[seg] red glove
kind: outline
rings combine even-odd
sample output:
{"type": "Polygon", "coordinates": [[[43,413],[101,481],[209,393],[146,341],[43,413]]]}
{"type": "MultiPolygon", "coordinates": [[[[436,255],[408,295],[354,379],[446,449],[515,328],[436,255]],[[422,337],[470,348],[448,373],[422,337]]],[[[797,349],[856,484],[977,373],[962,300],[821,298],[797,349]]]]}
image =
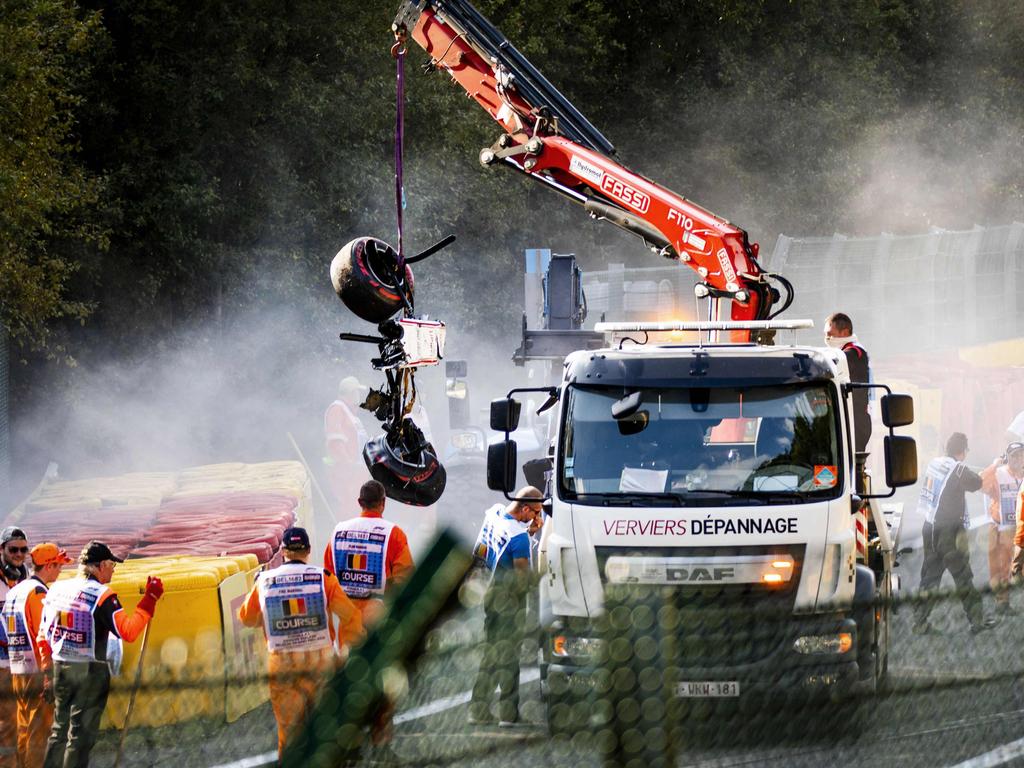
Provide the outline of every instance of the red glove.
{"type": "Polygon", "coordinates": [[[145,593],[146,597],[151,597],[155,601],[159,600],[162,596],[164,592],[164,587],[160,578],[152,576],[148,576],[145,593]]]}
{"type": "Polygon", "coordinates": [[[151,616],[155,615],[155,604],[163,594],[164,588],[161,580],[158,577],[148,576],[144,597],[138,602],[138,608],[147,613],[151,616]]]}

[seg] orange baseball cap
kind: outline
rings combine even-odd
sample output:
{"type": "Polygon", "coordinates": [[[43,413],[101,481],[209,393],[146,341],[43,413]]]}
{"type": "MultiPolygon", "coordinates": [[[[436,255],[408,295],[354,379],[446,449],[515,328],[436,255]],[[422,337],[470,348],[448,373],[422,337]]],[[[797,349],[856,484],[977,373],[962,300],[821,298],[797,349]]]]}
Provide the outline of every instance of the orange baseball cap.
{"type": "Polygon", "coordinates": [[[55,543],[48,542],[38,544],[32,548],[30,553],[35,566],[40,567],[56,562],[62,565],[69,564],[73,562],[67,555],[65,550],[58,547],[55,543]]]}

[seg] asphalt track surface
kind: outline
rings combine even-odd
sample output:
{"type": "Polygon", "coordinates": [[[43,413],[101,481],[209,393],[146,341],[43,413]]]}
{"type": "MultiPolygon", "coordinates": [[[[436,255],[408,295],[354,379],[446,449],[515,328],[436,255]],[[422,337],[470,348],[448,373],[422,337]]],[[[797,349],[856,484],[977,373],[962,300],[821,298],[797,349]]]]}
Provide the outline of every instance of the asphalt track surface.
{"type": "MultiPolygon", "coordinates": [[[[894,619],[889,691],[865,700],[860,731],[837,726],[840,721],[812,708],[790,708],[768,702],[753,716],[717,705],[694,712],[673,740],[675,765],[723,768],[735,766],[911,766],[978,768],[1024,765],[1024,590],[1013,594],[1013,604],[1021,611],[987,632],[972,636],[955,595],[937,601],[931,619],[940,634],[919,637],[911,633],[911,605],[902,605],[894,619]]],[[[505,768],[511,761],[520,766],[600,765],[603,759],[592,733],[552,737],[545,728],[535,665],[536,646],[525,648],[521,709],[524,724],[512,729],[466,724],[467,700],[479,660],[475,647],[481,624],[480,609],[470,605],[436,629],[428,641],[429,651],[412,674],[396,720],[395,752],[406,766],[465,766],[505,768]]],[[[276,730],[268,704],[230,725],[196,719],[170,728],[132,730],[126,739],[126,766],[228,766],[246,768],[261,764],[276,746],[276,730]]],[[[105,733],[94,751],[92,766],[113,766],[118,734],[105,733]]],[[[909,593],[917,583],[919,555],[904,555],[900,570],[909,593]]],[[[983,538],[978,538],[972,558],[977,585],[984,586],[987,564],[983,538]]],[[[471,534],[477,524],[461,514],[455,522],[471,534]]]]}

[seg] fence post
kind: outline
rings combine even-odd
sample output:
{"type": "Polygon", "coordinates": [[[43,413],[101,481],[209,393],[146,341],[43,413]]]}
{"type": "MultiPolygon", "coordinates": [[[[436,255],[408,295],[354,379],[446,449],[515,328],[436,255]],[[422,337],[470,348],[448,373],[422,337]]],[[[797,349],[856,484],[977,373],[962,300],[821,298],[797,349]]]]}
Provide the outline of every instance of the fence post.
{"type": "Polygon", "coordinates": [[[940,328],[938,322],[939,313],[937,308],[940,300],[945,299],[945,291],[939,288],[945,284],[940,278],[940,274],[948,280],[942,265],[938,265],[942,239],[944,232],[939,229],[935,229],[924,239],[924,252],[922,260],[928,263],[923,264],[919,272],[923,276],[928,275],[931,285],[931,296],[929,301],[926,295],[925,323],[929,337],[925,349],[930,350],[941,348],[945,337],[945,327],[940,328]]]}
{"type": "Polygon", "coordinates": [[[790,249],[793,239],[783,234],[779,234],[774,247],[766,262],[765,267],[771,271],[779,273],[784,275],[790,249]]]}
{"type": "Polygon", "coordinates": [[[979,283],[978,268],[978,256],[985,229],[976,224],[968,237],[966,248],[963,255],[964,263],[964,296],[965,334],[962,344],[973,344],[978,342],[978,320],[977,316],[979,283]]]}
{"type": "MultiPolygon", "coordinates": [[[[878,240],[876,249],[872,256],[868,279],[870,300],[875,306],[887,309],[891,306],[885,300],[885,292],[890,269],[890,260],[893,238],[890,233],[882,233],[878,240]]],[[[884,312],[865,312],[869,334],[870,344],[882,354],[890,354],[890,334],[885,333],[884,312]]]]}
{"type": "Polygon", "coordinates": [[[832,240],[829,244],[826,256],[826,272],[825,283],[826,289],[824,294],[826,302],[826,315],[841,309],[837,305],[839,293],[838,278],[838,264],[844,256],[846,236],[835,232],[832,240]]]}
{"type": "Polygon", "coordinates": [[[1018,291],[1024,287],[1021,279],[1022,265],[1024,258],[1024,223],[1014,222],[1010,227],[1003,254],[1003,273],[1005,277],[1004,290],[1004,299],[1007,315],[1012,318],[1011,327],[1014,337],[1020,336],[1024,331],[1024,322],[1021,317],[1022,305],[1018,297],[1018,291]]]}
{"type": "Polygon", "coordinates": [[[625,265],[621,263],[610,263],[608,266],[608,313],[610,317],[615,319],[624,318],[624,307],[625,303],[624,288],[624,279],[625,265]]]}

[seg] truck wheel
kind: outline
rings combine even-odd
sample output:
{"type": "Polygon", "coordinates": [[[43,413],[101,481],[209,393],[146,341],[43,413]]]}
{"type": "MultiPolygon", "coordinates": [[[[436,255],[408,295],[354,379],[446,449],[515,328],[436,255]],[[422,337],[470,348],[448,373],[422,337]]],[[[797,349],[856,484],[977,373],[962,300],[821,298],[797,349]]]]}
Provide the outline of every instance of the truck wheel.
{"type": "MultiPolygon", "coordinates": [[[[886,648],[886,652],[882,658],[876,677],[875,688],[876,695],[888,696],[891,691],[891,682],[889,677],[888,668],[889,654],[886,648]]],[[[878,654],[881,655],[881,650],[878,654]]]]}
{"type": "Polygon", "coordinates": [[[404,286],[396,286],[393,273],[398,254],[392,247],[383,241],[372,237],[362,237],[351,241],[338,252],[332,261],[330,269],[331,280],[336,293],[348,309],[362,319],[372,323],[380,323],[392,316],[403,306],[400,290],[404,288],[411,302],[414,287],[412,272],[408,265],[405,266],[404,286]]]}

